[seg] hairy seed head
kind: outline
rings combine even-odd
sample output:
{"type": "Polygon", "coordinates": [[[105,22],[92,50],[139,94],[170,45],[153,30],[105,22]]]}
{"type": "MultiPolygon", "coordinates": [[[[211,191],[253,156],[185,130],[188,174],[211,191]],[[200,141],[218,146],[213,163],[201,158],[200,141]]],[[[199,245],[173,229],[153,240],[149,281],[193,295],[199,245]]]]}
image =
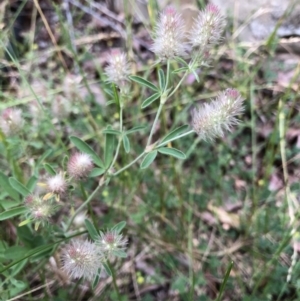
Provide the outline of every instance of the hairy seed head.
{"type": "Polygon", "coordinates": [[[189,35],[189,38],[193,49],[197,50],[204,51],[212,47],[213,45],[218,44],[221,39],[221,35],[225,27],[226,23],[224,17],[221,15],[217,6],[209,4],[204,10],[200,12],[189,35]]]}
{"type": "Polygon", "coordinates": [[[127,84],[127,79],[130,72],[129,64],[128,63],[126,54],[117,50],[113,50],[108,59],[108,65],[105,69],[106,74],[108,78],[108,81],[114,83],[121,88],[125,85],[127,84]]]}
{"type": "Polygon", "coordinates": [[[98,275],[99,270],[102,266],[103,255],[99,251],[95,244],[87,240],[83,241],[79,240],[74,240],[64,248],[62,260],[63,264],[63,270],[68,274],[70,278],[74,278],[74,279],[82,277],[90,281],[96,276],[98,275]]]}
{"type": "Polygon", "coordinates": [[[194,108],[192,112],[192,127],[197,134],[204,140],[212,140],[218,136],[224,136],[224,131],[231,131],[232,127],[239,123],[237,116],[241,114],[244,110],[243,103],[244,99],[243,99],[238,91],[234,89],[228,89],[219,94],[217,98],[208,104],[206,103],[197,108],[194,108]]]}
{"type": "Polygon", "coordinates": [[[165,60],[176,56],[183,57],[186,55],[186,47],[184,41],[185,36],[184,29],[184,23],[182,18],[180,14],[179,15],[174,7],[168,6],[161,14],[155,31],[156,35],[152,46],[152,50],[161,60],[165,60]]]}

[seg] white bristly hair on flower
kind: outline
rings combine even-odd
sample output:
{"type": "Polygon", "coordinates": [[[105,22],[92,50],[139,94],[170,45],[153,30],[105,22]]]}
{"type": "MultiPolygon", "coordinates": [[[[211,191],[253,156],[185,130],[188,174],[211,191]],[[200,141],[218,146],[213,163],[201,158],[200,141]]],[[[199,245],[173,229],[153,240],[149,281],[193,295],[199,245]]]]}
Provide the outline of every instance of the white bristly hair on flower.
{"type": "Polygon", "coordinates": [[[46,189],[53,194],[62,195],[66,192],[67,186],[67,184],[62,173],[59,173],[54,176],[48,178],[46,182],[46,189]]]}
{"type": "Polygon", "coordinates": [[[158,23],[155,29],[156,38],[154,38],[154,42],[151,48],[154,53],[162,60],[166,60],[172,58],[176,56],[183,57],[186,55],[186,47],[184,39],[185,39],[184,24],[183,20],[180,14],[172,6],[168,6],[161,14],[158,23]]]}
{"type": "Polygon", "coordinates": [[[123,235],[114,230],[108,230],[106,233],[100,232],[100,236],[96,243],[104,254],[108,254],[108,255],[115,251],[123,251],[126,247],[127,243],[127,239],[124,238],[123,235]]]}
{"type": "Polygon", "coordinates": [[[209,4],[204,10],[200,12],[198,16],[195,20],[194,25],[189,35],[189,39],[193,48],[197,50],[204,51],[216,44],[218,44],[221,39],[221,35],[225,27],[226,23],[224,18],[221,14],[217,6],[209,4]]]}
{"type": "Polygon", "coordinates": [[[232,127],[240,122],[236,117],[241,114],[244,110],[243,103],[244,99],[243,99],[238,91],[234,89],[227,89],[219,94],[217,98],[210,103],[206,103],[197,108],[194,108],[192,112],[192,122],[191,124],[194,131],[204,140],[212,140],[218,136],[224,136],[224,130],[231,131],[232,127]]]}
{"type": "Polygon", "coordinates": [[[19,109],[11,108],[7,108],[2,112],[0,120],[0,127],[3,133],[8,136],[9,135],[15,134],[22,129],[23,125],[24,125],[24,121],[22,117],[22,111],[19,109]]]}
{"type": "Polygon", "coordinates": [[[105,72],[108,78],[108,81],[114,83],[121,88],[125,85],[126,85],[128,76],[130,74],[130,70],[126,54],[117,50],[113,50],[108,58],[108,66],[105,68],[105,72]]]}
{"type": "Polygon", "coordinates": [[[87,240],[83,241],[79,240],[74,240],[64,248],[62,259],[63,270],[68,274],[70,278],[78,279],[82,277],[90,281],[94,279],[95,276],[97,276],[99,271],[102,267],[103,255],[99,251],[95,244],[87,240]]]}
{"type": "Polygon", "coordinates": [[[91,156],[87,154],[83,153],[75,153],[70,157],[67,168],[68,170],[68,174],[76,179],[84,178],[85,177],[89,174],[93,167],[93,162],[91,156]]]}

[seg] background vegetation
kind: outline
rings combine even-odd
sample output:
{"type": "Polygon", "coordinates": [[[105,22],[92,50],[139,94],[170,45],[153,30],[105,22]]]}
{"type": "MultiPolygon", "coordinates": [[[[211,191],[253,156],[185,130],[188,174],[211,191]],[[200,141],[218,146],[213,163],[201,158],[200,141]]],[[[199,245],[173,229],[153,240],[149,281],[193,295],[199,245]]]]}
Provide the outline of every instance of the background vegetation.
{"type": "MultiPolygon", "coordinates": [[[[183,161],[171,157],[158,156],[149,169],[141,170],[138,163],[114,179],[93,198],[85,213],[99,229],[109,228],[121,221],[128,222],[123,234],[128,238],[127,258],[112,261],[118,294],[111,277],[104,273],[98,285],[92,289],[89,282],[81,281],[70,281],[60,269],[61,247],[53,248],[37,253],[37,248],[59,241],[64,242],[65,238],[60,236],[59,225],[70,218],[71,212],[65,209],[60,210],[49,225],[35,231],[33,225],[17,226],[23,220],[19,216],[1,221],[0,252],[1,281],[0,300],[197,300],[201,301],[220,300],[264,301],[269,300],[300,300],[299,264],[297,258],[298,253],[299,157],[299,63],[290,77],[275,51],[279,41],[273,33],[258,49],[247,48],[232,37],[232,25],[229,20],[223,44],[216,50],[212,67],[199,72],[199,83],[191,76],[163,109],[154,137],[163,137],[169,130],[189,122],[190,110],[195,103],[207,101],[229,86],[238,89],[246,100],[246,108],[241,123],[234,132],[212,142],[200,141],[194,134],[171,144],[188,155],[183,161]],[[283,83],[277,78],[279,70],[289,79],[283,83]]],[[[106,106],[111,97],[106,92],[104,68],[111,48],[125,48],[133,65],[132,73],[142,76],[155,84],[158,80],[157,71],[150,68],[155,58],[150,50],[152,30],[159,10],[156,1],[151,0],[147,6],[149,19],[135,16],[126,2],[123,10],[114,10],[104,2],[90,1],[27,1],[2,1],[0,5],[1,97],[0,110],[17,106],[22,109],[25,122],[20,135],[7,137],[0,132],[0,204],[2,213],[22,204],[22,198],[10,184],[8,178],[13,177],[28,188],[35,180],[47,178],[47,163],[57,170],[63,170],[74,147],[68,137],[73,135],[81,138],[101,156],[104,152],[106,138],[102,131],[109,125],[117,129],[119,116],[115,105],[106,106]],[[43,110],[37,105],[37,97],[42,104],[43,110]]],[[[157,102],[141,111],[141,104],[149,95],[149,91],[133,83],[133,91],[124,108],[124,128],[151,124],[157,109],[157,102]]],[[[117,166],[122,167],[142,152],[150,129],[146,128],[129,136],[130,152],[121,151],[117,166]]],[[[89,178],[82,187],[75,187],[67,201],[76,209],[96,187],[100,178],[89,178]]],[[[73,234],[87,236],[82,215],[77,217],[73,234]]],[[[204,1],[199,1],[199,10],[205,6],[204,1]]]]}

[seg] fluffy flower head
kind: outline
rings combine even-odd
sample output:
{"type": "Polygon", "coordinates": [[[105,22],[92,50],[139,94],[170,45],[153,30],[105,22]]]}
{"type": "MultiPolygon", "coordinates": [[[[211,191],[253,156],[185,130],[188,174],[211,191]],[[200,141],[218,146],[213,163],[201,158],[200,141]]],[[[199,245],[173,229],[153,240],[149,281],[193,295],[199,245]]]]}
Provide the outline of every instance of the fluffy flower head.
{"type": "Polygon", "coordinates": [[[127,78],[130,73],[130,70],[126,54],[117,50],[113,50],[111,54],[108,59],[108,65],[105,69],[105,71],[109,81],[116,84],[117,86],[121,87],[125,86],[127,82],[127,78]]]}
{"type": "Polygon", "coordinates": [[[61,174],[63,173],[59,173],[54,176],[48,178],[46,183],[46,187],[49,192],[58,195],[62,195],[66,192],[67,186],[66,180],[65,180],[63,175],[61,174]]]}
{"type": "Polygon", "coordinates": [[[223,16],[221,15],[217,6],[210,4],[204,10],[200,12],[189,35],[189,37],[192,47],[196,49],[204,50],[208,49],[212,46],[219,43],[223,31],[226,24],[223,16]]]}
{"type": "Polygon", "coordinates": [[[186,47],[184,43],[185,34],[184,33],[184,25],[182,17],[177,12],[174,7],[168,6],[161,14],[158,23],[156,27],[156,37],[152,46],[152,50],[161,60],[165,60],[177,56],[183,57],[186,53],[186,47]]]}
{"type": "Polygon", "coordinates": [[[204,140],[212,140],[218,136],[224,136],[225,130],[230,131],[234,125],[239,123],[237,116],[242,113],[244,109],[243,104],[243,99],[238,91],[234,89],[228,89],[219,94],[219,96],[209,104],[206,103],[197,108],[194,108],[192,112],[192,127],[197,134],[204,140]]]}
{"type": "Polygon", "coordinates": [[[105,254],[111,254],[111,253],[124,250],[127,244],[127,239],[124,238],[123,235],[114,230],[110,230],[106,232],[105,233],[101,232],[100,233],[100,237],[98,241],[97,240],[97,244],[100,248],[105,254]]]}
{"type": "Polygon", "coordinates": [[[28,210],[30,217],[30,219],[34,220],[35,222],[42,223],[47,222],[50,218],[57,210],[57,206],[56,206],[49,200],[42,200],[39,196],[30,195],[25,198],[25,199],[24,203],[28,210]]]}
{"type": "Polygon", "coordinates": [[[89,280],[93,280],[94,277],[98,275],[98,271],[102,266],[102,260],[103,258],[101,252],[100,254],[96,245],[88,241],[75,240],[67,245],[64,250],[62,259],[63,263],[63,270],[68,274],[70,278],[79,278],[83,277],[89,280]]]}
{"type": "Polygon", "coordinates": [[[75,153],[70,157],[67,168],[68,170],[69,175],[77,179],[83,178],[87,176],[92,169],[93,167],[93,162],[91,156],[87,154],[83,153],[75,153]]]}

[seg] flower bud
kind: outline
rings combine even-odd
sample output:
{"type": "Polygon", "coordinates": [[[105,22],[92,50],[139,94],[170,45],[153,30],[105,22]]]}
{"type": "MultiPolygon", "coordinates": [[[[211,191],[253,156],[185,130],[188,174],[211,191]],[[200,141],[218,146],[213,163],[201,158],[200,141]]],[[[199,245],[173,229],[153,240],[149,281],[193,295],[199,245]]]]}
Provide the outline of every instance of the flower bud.
{"type": "Polygon", "coordinates": [[[93,167],[93,164],[91,156],[87,154],[83,153],[75,153],[70,157],[67,168],[68,170],[68,174],[76,179],[85,178],[89,174],[93,167]]]}
{"type": "Polygon", "coordinates": [[[176,12],[175,8],[168,6],[161,14],[158,23],[156,27],[156,36],[153,43],[152,47],[152,51],[162,60],[166,60],[172,58],[176,56],[183,57],[186,55],[186,47],[184,41],[185,36],[184,29],[184,23],[181,15],[176,12]]]}
{"type": "Polygon", "coordinates": [[[127,85],[127,78],[130,73],[129,66],[127,59],[126,54],[117,50],[116,50],[111,53],[111,54],[108,59],[108,65],[105,69],[106,74],[108,78],[108,81],[114,83],[121,88],[127,85]]]}
{"type": "Polygon", "coordinates": [[[192,127],[197,134],[204,140],[212,140],[218,136],[224,136],[224,131],[226,130],[230,131],[234,125],[239,123],[237,116],[242,113],[244,109],[243,104],[243,99],[238,91],[234,89],[228,89],[223,92],[219,94],[217,98],[208,104],[206,103],[197,108],[194,108],[192,112],[192,127]]]}
{"type": "Polygon", "coordinates": [[[30,195],[25,198],[24,204],[28,209],[30,216],[30,218],[34,220],[36,222],[47,222],[52,215],[56,212],[57,206],[56,206],[50,201],[49,200],[45,201],[41,199],[41,198],[37,196],[30,195]]]}
{"type": "Polygon", "coordinates": [[[219,43],[221,39],[221,35],[225,27],[226,23],[224,17],[221,15],[217,6],[210,4],[204,10],[200,12],[189,35],[189,38],[193,49],[203,51],[210,48],[212,46],[219,43]]]}
{"type": "Polygon", "coordinates": [[[3,133],[8,136],[16,133],[22,129],[24,122],[24,121],[21,115],[22,115],[22,111],[20,109],[8,108],[2,112],[1,117],[0,123],[0,127],[3,133]]]}
{"type": "Polygon", "coordinates": [[[101,232],[100,233],[100,237],[96,243],[100,248],[100,250],[104,252],[104,254],[110,254],[115,251],[115,252],[124,250],[127,244],[127,239],[123,238],[123,235],[114,230],[110,230],[105,233],[101,232]]]}
{"type": "Polygon", "coordinates": [[[79,278],[83,277],[91,281],[94,277],[98,275],[98,271],[102,266],[102,262],[103,256],[98,250],[97,246],[87,240],[85,241],[75,240],[67,245],[64,250],[62,259],[63,263],[63,270],[68,274],[70,278],[79,278]]]}

